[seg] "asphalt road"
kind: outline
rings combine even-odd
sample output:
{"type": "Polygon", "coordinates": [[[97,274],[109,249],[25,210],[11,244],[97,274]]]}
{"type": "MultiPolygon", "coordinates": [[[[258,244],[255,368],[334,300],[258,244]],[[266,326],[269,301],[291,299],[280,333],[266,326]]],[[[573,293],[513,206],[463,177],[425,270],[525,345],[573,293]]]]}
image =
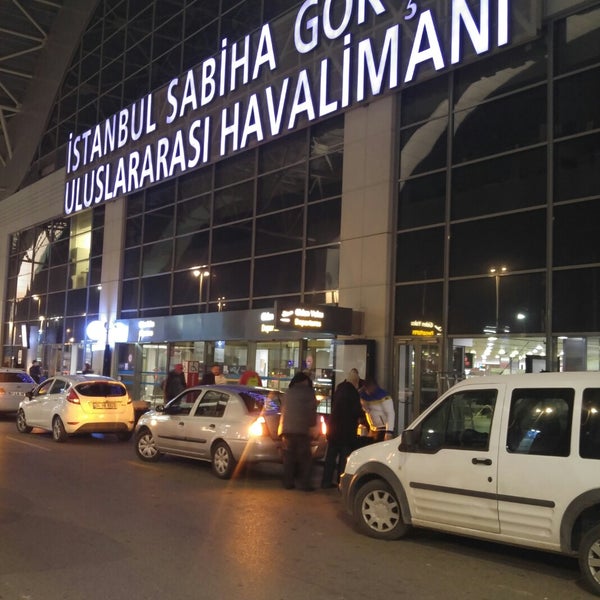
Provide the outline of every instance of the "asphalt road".
{"type": "MultiPolygon", "coordinates": [[[[280,465],[259,465],[227,483],[212,476],[209,465],[170,457],[149,465],[136,458],[132,442],[120,443],[112,436],[72,438],[64,444],[57,444],[45,433],[19,434],[11,420],[0,420],[0,600],[205,600],[359,600],[388,600],[392,598],[450,600],[563,599],[595,598],[583,588],[574,559],[511,548],[424,531],[415,532],[406,540],[384,543],[357,534],[343,513],[337,490],[306,492],[282,489],[280,465]]],[[[314,479],[317,484],[321,467],[316,466],[314,479]]]]}

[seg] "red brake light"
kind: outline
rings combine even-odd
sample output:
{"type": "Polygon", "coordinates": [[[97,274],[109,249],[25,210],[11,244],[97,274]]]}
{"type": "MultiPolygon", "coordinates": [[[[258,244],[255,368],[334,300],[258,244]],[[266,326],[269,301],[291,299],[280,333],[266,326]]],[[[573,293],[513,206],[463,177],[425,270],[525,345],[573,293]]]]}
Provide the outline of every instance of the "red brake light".
{"type": "Polygon", "coordinates": [[[75,404],[80,404],[80,400],[74,388],[71,388],[66,398],[67,401],[72,403],[75,404]]]}

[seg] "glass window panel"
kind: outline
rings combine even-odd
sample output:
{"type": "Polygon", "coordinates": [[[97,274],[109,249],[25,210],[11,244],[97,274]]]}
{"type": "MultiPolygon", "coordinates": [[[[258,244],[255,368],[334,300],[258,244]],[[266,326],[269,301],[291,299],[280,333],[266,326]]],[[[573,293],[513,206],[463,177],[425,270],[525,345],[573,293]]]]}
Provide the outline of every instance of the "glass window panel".
{"type": "Polygon", "coordinates": [[[442,222],[445,220],[446,172],[441,172],[430,175],[400,182],[399,187],[398,220],[398,228],[401,229],[442,222]]]}
{"type": "Polygon", "coordinates": [[[248,181],[248,182],[216,191],[214,195],[214,225],[223,224],[233,221],[252,217],[254,204],[254,181],[248,181]]]}
{"type": "Polygon", "coordinates": [[[506,275],[499,277],[497,282],[495,276],[450,282],[449,295],[449,321],[448,328],[450,334],[463,334],[476,335],[496,329],[500,332],[521,333],[536,333],[544,331],[545,299],[545,276],[542,272],[522,275],[506,275]],[[496,283],[498,287],[498,293],[496,296],[496,283]],[[496,325],[496,312],[498,316],[498,322],[496,325]]]}
{"type": "Polygon", "coordinates": [[[554,132],[556,137],[560,137],[599,128],[600,124],[600,103],[590,101],[590,99],[600,97],[600,69],[595,69],[556,81],[555,86],[555,103],[554,132]]]}
{"type": "MultiPolygon", "coordinates": [[[[244,2],[238,3],[236,7],[222,16],[221,21],[221,38],[227,38],[231,40],[238,40],[250,31],[260,26],[262,13],[262,0],[245,0],[244,2]]],[[[225,6],[222,7],[222,11],[225,11],[225,6]]],[[[224,1],[225,5],[228,3],[224,1]]]]}
{"type": "Polygon", "coordinates": [[[581,427],[579,447],[580,456],[584,458],[600,459],[600,388],[586,388],[583,393],[581,420],[581,427]]]}
{"type": "Polygon", "coordinates": [[[299,293],[301,288],[302,270],[302,252],[294,253],[259,259],[255,260],[253,296],[275,296],[283,294],[299,293]]]}
{"type": "Polygon", "coordinates": [[[252,241],[252,221],[248,221],[225,227],[221,227],[213,229],[211,262],[215,263],[242,258],[247,258],[251,255],[252,241]]]}
{"type": "Polygon", "coordinates": [[[423,320],[443,323],[443,288],[441,283],[429,283],[425,284],[396,286],[395,295],[395,335],[411,335],[412,329],[411,324],[412,320],[423,320]]]}
{"type": "Polygon", "coordinates": [[[545,80],[546,76],[546,57],[547,51],[544,37],[537,40],[496,54],[455,71],[455,83],[454,94],[456,110],[460,110],[487,100],[545,80]]]}
{"type": "Polygon", "coordinates": [[[250,261],[239,261],[241,262],[232,263],[216,266],[211,268],[209,291],[211,301],[216,301],[220,298],[224,298],[228,301],[238,298],[247,298],[249,295],[250,273],[250,261]]]}
{"type": "Polygon", "coordinates": [[[123,277],[126,278],[138,277],[140,274],[140,258],[141,250],[138,246],[138,248],[129,249],[124,252],[123,271],[123,277]]]}
{"type": "MultiPolygon", "coordinates": [[[[174,289],[173,292],[173,305],[194,305],[188,312],[196,312],[199,307],[199,278],[194,276],[192,271],[188,270],[179,272],[173,274],[174,289]]],[[[206,287],[203,288],[203,300],[206,301],[206,287]]]]}
{"type": "Polygon", "coordinates": [[[553,276],[553,331],[567,333],[571,332],[600,331],[600,268],[585,268],[574,270],[556,271],[553,276]]]}
{"type": "Polygon", "coordinates": [[[458,276],[488,273],[491,267],[507,267],[508,271],[515,271],[545,267],[546,239],[546,210],[538,210],[451,225],[450,252],[450,276],[458,276]]]}
{"type": "Polygon", "coordinates": [[[141,244],[142,240],[142,225],[143,221],[142,216],[138,216],[131,218],[127,219],[126,223],[125,238],[125,247],[129,247],[134,246],[141,244]]]}
{"type": "Polygon", "coordinates": [[[91,259],[90,264],[90,268],[89,281],[90,285],[99,285],[101,282],[102,257],[91,259]]]}
{"type": "Polygon", "coordinates": [[[420,173],[445,167],[447,160],[447,129],[448,121],[446,117],[442,119],[435,119],[422,125],[407,128],[401,131],[400,138],[401,155],[400,160],[400,179],[405,179],[420,173]]]}
{"type": "Polygon", "coordinates": [[[188,269],[200,265],[209,263],[209,251],[210,233],[206,231],[190,235],[177,238],[175,244],[175,269],[188,269]]]}
{"type": "Polygon", "coordinates": [[[173,204],[160,210],[147,213],[144,216],[144,233],[143,237],[144,243],[148,243],[153,242],[167,238],[172,237],[174,232],[174,216],[175,210],[173,204]]]}
{"type": "MultiPolygon", "coordinates": [[[[95,287],[91,287],[89,293],[87,312],[88,315],[99,312],[99,303],[100,291],[95,287]]],[[[82,339],[81,337],[77,339],[82,339]]]]}
{"type": "Polygon", "coordinates": [[[177,209],[177,222],[176,226],[178,235],[193,232],[210,227],[211,195],[206,195],[201,197],[197,198],[178,204],[177,209]]]}
{"type": "Polygon", "coordinates": [[[340,235],[341,215],[341,198],[336,199],[311,205],[308,206],[307,227],[307,245],[314,245],[327,244],[335,242],[339,242],[340,235]]]}
{"type": "Polygon", "coordinates": [[[45,316],[47,320],[56,317],[62,318],[64,316],[65,308],[65,291],[58,293],[52,293],[47,295],[46,311],[42,307],[42,312],[45,316]]]}
{"type": "Polygon", "coordinates": [[[600,8],[594,8],[566,18],[557,23],[555,34],[555,69],[557,73],[563,73],[597,63],[600,55],[600,8]]]}
{"type": "Polygon", "coordinates": [[[554,254],[553,265],[558,266],[564,266],[600,262],[600,244],[590,242],[598,237],[598,224],[600,220],[600,199],[581,203],[555,206],[553,223],[554,229],[554,254]]]}
{"type": "Polygon", "coordinates": [[[142,270],[142,275],[146,276],[171,271],[172,267],[172,250],[173,244],[172,240],[168,240],[143,247],[142,270]]]}
{"type": "Polygon", "coordinates": [[[401,93],[400,108],[400,116],[401,126],[415,123],[437,117],[447,116],[449,107],[448,98],[448,80],[447,76],[441,76],[408,88],[401,93]]]}
{"type": "Polygon", "coordinates": [[[50,269],[49,278],[49,284],[48,288],[50,292],[51,291],[65,290],[67,286],[68,276],[68,265],[64,265],[50,269]]]}
{"type": "Polygon", "coordinates": [[[126,206],[127,204],[127,216],[129,217],[143,212],[144,208],[144,200],[145,194],[143,191],[127,196],[126,206]]]}
{"type": "Polygon", "coordinates": [[[455,117],[453,150],[455,163],[503,152],[546,141],[546,86],[541,86],[530,90],[486,103],[470,109],[456,112],[455,117]]]}
{"type": "Polygon", "coordinates": [[[90,256],[97,256],[102,254],[103,250],[104,231],[102,227],[102,229],[97,229],[92,231],[91,239],[91,243],[90,256]]]}
{"type": "Polygon", "coordinates": [[[555,144],[554,148],[555,156],[555,202],[565,200],[600,195],[600,178],[598,174],[600,170],[600,135],[595,134],[555,144]]]}
{"type": "Polygon", "coordinates": [[[295,166],[260,177],[258,183],[257,213],[261,213],[268,212],[301,204],[304,202],[306,183],[306,163],[295,166]]]}
{"type": "Polygon", "coordinates": [[[179,199],[185,199],[195,197],[206,192],[210,192],[212,188],[213,171],[211,167],[206,167],[201,169],[188,173],[180,177],[178,181],[178,195],[179,199]]]}
{"type": "Polygon", "coordinates": [[[176,180],[173,179],[153,187],[146,190],[146,210],[150,211],[156,208],[160,208],[175,201],[176,197],[176,192],[175,188],[176,184],[176,180]]]}
{"type": "Polygon", "coordinates": [[[139,279],[124,281],[122,284],[121,309],[125,310],[138,309],[138,301],[139,279]]]}
{"type": "Polygon", "coordinates": [[[290,165],[297,163],[306,159],[308,154],[307,134],[305,129],[278,140],[265,144],[259,148],[259,173],[266,173],[290,165]]]}
{"type": "Polygon", "coordinates": [[[320,290],[333,291],[337,291],[339,287],[339,246],[314,249],[307,251],[305,265],[305,293],[308,293],[320,290]]]}
{"type": "Polygon", "coordinates": [[[286,211],[257,219],[256,224],[256,234],[255,251],[256,255],[273,253],[302,247],[304,236],[304,210],[302,208],[286,211]]]}
{"type": "MultiPolygon", "coordinates": [[[[185,35],[187,36],[198,30],[198,28],[218,17],[219,13],[219,0],[197,0],[194,2],[188,3],[185,10],[185,35]]],[[[215,49],[216,47],[216,38],[215,40],[215,49]]]]}
{"type": "Polygon", "coordinates": [[[87,295],[87,288],[71,290],[67,293],[67,303],[66,314],[71,316],[78,315],[82,315],[86,313],[87,295]]]}
{"type": "Polygon", "coordinates": [[[497,212],[502,212],[537,205],[545,204],[547,195],[546,188],[547,175],[546,148],[537,148],[532,150],[475,163],[452,170],[452,199],[451,203],[452,219],[460,219],[497,212]]]}
{"type": "Polygon", "coordinates": [[[63,239],[63,240],[53,243],[50,248],[51,265],[56,266],[68,263],[70,259],[69,254],[69,239],[63,239]]]}
{"type": "MultiPolygon", "coordinates": [[[[203,27],[198,31],[199,22],[195,22],[193,31],[186,32],[186,34],[193,33],[183,44],[183,70],[188,69],[198,64],[205,58],[213,55],[217,53],[219,47],[218,42],[218,20],[203,27]]],[[[188,27],[189,22],[186,18],[186,30],[188,27]]]]}
{"type": "Polygon", "coordinates": [[[41,294],[46,293],[48,284],[49,269],[43,268],[33,274],[33,280],[31,288],[31,294],[41,294]]]}
{"type": "Polygon", "coordinates": [[[445,228],[441,227],[431,229],[402,233],[397,236],[396,265],[396,282],[439,278],[443,276],[445,228]]]}
{"type": "MultiPolygon", "coordinates": [[[[342,188],[343,156],[343,151],[341,150],[335,153],[324,154],[310,161],[309,166],[309,172],[308,195],[309,201],[317,200],[342,194],[342,188]]],[[[319,153],[313,150],[310,155],[314,156],[319,153]]],[[[316,142],[313,137],[313,149],[316,142]]]]}
{"type": "Polygon", "coordinates": [[[141,280],[141,308],[147,308],[164,307],[169,306],[170,302],[171,274],[167,274],[156,277],[145,278],[141,280]]]}
{"type": "Polygon", "coordinates": [[[255,176],[255,169],[256,155],[254,149],[218,163],[215,167],[215,187],[220,187],[229,185],[233,183],[251,178],[255,176]]]}

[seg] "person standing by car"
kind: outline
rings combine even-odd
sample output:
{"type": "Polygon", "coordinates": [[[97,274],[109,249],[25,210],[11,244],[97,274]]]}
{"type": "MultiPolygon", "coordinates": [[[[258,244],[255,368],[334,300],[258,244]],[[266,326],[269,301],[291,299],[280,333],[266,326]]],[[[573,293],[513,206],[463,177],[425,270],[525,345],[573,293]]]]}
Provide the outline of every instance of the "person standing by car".
{"type": "Polygon", "coordinates": [[[317,424],[317,403],[310,377],[303,372],[299,372],[292,378],[287,391],[283,397],[279,433],[282,437],[283,467],[283,484],[286,489],[291,489],[295,487],[295,477],[298,473],[299,489],[306,491],[313,491],[314,489],[311,484],[312,466],[311,441],[311,429],[317,424]]]}
{"type": "Polygon", "coordinates": [[[215,377],[215,383],[218,385],[227,384],[227,379],[223,373],[222,375],[221,368],[218,364],[214,364],[211,370],[215,377]]]}
{"type": "Polygon", "coordinates": [[[239,384],[244,385],[256,387],[262,387],[262,381],[260,376],[255,370],[249,369],[243,372],[239,380],[239,384]]]}
{"type": "Polygon", "coordinates": [[[38,360],[34,358],[31,365],[29,370],[29,374],[37,385],[41,382],[42,373],[41,366],[38,360]]]}
{"type": "Polygon", "coordinates": [[[337,487],[337,483],[341,474],[344,470],[348,455],[357,447],[357,433],[358,423],[363,413],[358,390],[359,386],[359,376],[356,369],[352,369],[345,380],[338,385],[333,395],[331,412],[328,422],[327,437],[328,443],[323,472],[321,487],[325,489],[332,487],[337,487]],[[336,484],[332,480],[337,465],[337,471],[336,484]]]}
{"type": "Polygon", "coordinates": [[[393,401],[389,393],[379,386],[373,377],[367,377],[360,393],[361,403],[366,415],[371,431],[374,435],[375,442],[393,438],[395,416],[395,411],[393,401]]]}
{"type": "Polygon", "coordinates": [[[182,364],[175,364],[173,370],[170,371],[165,380],[163,388],[165,404],[175,397],[186,388],[186,382],[182,364]]]}

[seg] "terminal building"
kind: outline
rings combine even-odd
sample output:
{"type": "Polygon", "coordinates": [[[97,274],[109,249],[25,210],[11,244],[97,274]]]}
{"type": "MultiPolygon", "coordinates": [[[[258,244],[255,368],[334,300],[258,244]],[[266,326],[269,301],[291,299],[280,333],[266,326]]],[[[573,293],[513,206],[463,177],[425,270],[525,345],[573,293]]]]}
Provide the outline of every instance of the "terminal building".
{"type": "Polygon", "coordinates": [[[27,368],[36,357],[48,373],[81,371],[83,364],[126,381],[134,398],[158,402],[162,378],[175,363],[183,363],[190,384],[215,363],[235,382],[245,369],[256,369],[268,386],[283,388],[298,369],[310,370],[324,404],[350,367],[377,378],[398,402],[398,428],[457,379],[488,374],[600,369],[600,102],[600,1],[567,0],[240,0],[23,0],[2,5],[0,44],[0,347],[3,365],[27,368]]]}

